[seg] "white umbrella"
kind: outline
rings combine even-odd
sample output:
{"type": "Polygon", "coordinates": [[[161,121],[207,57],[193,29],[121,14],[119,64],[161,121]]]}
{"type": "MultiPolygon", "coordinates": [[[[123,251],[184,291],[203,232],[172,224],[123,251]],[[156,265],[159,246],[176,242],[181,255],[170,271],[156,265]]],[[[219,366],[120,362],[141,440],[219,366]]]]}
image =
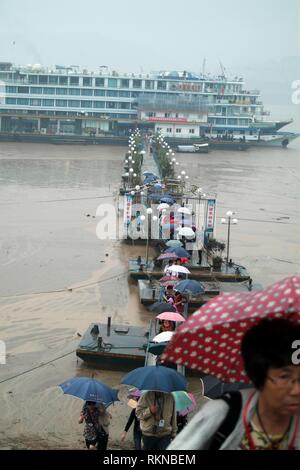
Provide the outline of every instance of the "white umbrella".
{"type": "Polygon", "coordinates": [[[166,331],[161,333],[160,333],[153,338],[152,341],[157,343],[166,342],[170,341],[174,333],[173,331],[166,331]]]}
{"type": "Polygon", "coordinates": [[[179,213],[191,215],[191,211],[187,208],[185,207],[181,207],[176,211],[179,213]]]}
{"type": "Polygon", "coordinates": [[[160,211],[164,209],[168,209],[170,206],[166,203],[162,203],[158,205],[157,210],[160,211]]]}
{"type": "Polygon", "coordinates": [[[179,237],[180,236],[183,236],[187,238],[195,238],[195,233],[191,227],[181,227],[178,232],[179,237]]]}
{"type": "Polygon", "coordinates": [[[168,268],[168,272],[175,273],[179,273],[190,274],[190,272],[186,267],[179,265],[173,265],[168,268]]]}

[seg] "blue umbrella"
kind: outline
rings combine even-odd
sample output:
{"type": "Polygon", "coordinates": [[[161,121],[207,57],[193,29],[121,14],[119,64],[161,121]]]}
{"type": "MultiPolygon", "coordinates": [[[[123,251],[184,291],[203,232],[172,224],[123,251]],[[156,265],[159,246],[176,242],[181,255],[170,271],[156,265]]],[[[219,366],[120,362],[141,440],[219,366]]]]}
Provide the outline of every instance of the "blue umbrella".
{"type": "Polygon", "coordinates": [[[180,247],[170,247],[165,250],[164,253],[174,253],[176,254],[178,258],[188,258],[192,257],[190,255],[184,248],[180,247]]]}
{"type": "Polygon", "coordinates": [[[154,312],[160,314],[158,313],[169,312],[176,312],[176,308],[170,304],[166,302],[155,302],[155,303],[151,305],[149,309],[154,312]]]}
{"type": "Polygon", "coordinates": [[[121,383],[134,386],[141,390],[149,390],[154,391],[169,392],[182,390],[186,390],[187,385],[187,381],[184,376],[173,369],[162,366],[146,366],[144,367],[140,367],[130,372],[122,379],[121,383]]]}
{"type": "Polygon", "coordinates": [[[188,279],[185,280],[181,281],[175,286],[176,290],[183,294],[188,294],[197,295],[202,294],[206,291],[203,285],[197,281],[188,279]]]}
{"type": "Polygon", "coordinates": [[[146,177],[144,180],[144,184],[150,184],[158,180],[157,179],[157,178],[153,176],[148,176],[150,177],[146,177]]]}
{"type": "Polygon", "coordinates": [[[91,401],[99,403],[103,403],[107,406],[115,401],[118,401],[118,390],[113,389],[108,386],[100,381],[92,378],[82,377],[76,377],[71,379],[70,379],[59,385],[59,387],[63,390],[64,394],[67,394],[81,399],[87,401],[91,401]]]}
{"type": "Polygon", "coordinates": [[[165,196],[160,199],[160,203],[166,203],[170,205],[171,205],[175,204],[176,200],[173,197],[169,196],[165,196]]]}

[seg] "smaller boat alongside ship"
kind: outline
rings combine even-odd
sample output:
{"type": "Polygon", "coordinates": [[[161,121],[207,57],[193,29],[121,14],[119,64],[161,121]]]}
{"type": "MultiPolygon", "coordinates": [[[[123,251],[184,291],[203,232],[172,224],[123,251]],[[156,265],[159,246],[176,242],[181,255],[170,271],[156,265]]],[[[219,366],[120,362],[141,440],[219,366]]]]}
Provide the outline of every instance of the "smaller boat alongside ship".
{"type": "Polygon", "coordinates": [[[188,153],[208,153],[209,151],[209,143],[205,142],[207,143],[202,143],[190,145],[178,145],[177,148],[177,152],[188,153]]]}

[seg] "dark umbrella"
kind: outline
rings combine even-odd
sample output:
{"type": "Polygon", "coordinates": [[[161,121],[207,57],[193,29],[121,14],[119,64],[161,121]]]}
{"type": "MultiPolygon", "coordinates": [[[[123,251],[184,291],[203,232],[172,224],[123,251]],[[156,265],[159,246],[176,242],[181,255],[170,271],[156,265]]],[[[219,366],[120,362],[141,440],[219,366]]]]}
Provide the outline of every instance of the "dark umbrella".
{"type": "Polygon", "coordinates": [[[151,342],[149,343],[148,352],[149,352],[155,355],[159,355],[163,352],[165,348],[168,344],[170,342],[163,342],[159,343],[151,342]]]}
{"type": "Polygon", "coordinates": [[[180,292],[182,294],[186,294],[197,295],[202,294],[206,291],[205,290],[204,286],[199,282],[194,280],[187,279],[182,281],[181,281],[176,284],[176,290],[180,292]]]}
{"type": "Polygon", "coordinates": [[[162,366],[147,366],[143,367],[140,367],[130,372],[122,379],[121,383],[134,386],[141,390],[159,391],[169,393],[173,391],[186,390],[187,385],[187,381],[184,376],[173,369],[162,366]]]}
{"type": "Polygon", "coordinates": [[[151,311],[157,313],[161,313],[169,311],[170,312],[176,312],[176,308],[170,304],[166,302],[155,302],[150,308],[151,311]]]}
{"type": "Polygon", "coordinates": [[[144,180],[144,184],[149,184],[154,182],[158,180],[158,178],[157,177],[153,175],[148,175],[150,176],[146,176],[144,180]]]}
{"type": "Polygon", "coordinates": [[[165,250],[164,253],[174,253],[176,254],[178,258],[190,258],[190,255],[184,248],[180,247],[170,247],[165,250]]]}
{"type": "Polygon", "coordinates": [[[204,387],[203,394],[211,399],[215,399],[219,397],[224,393],[234,391],[240,390],[242,389],[253,388],[253,384],[237,383],[239,382],[233,383],[226,383],[218,380],[216,377],[208,375],[202,378],[202,380],[204,387]]]}
{"type": "Polygon", "coordinates": [[[166,203],[170,205],[171,205],[175,204],[176,200],[172,197],[167,195],[163,197],[161,197],[160,202],[161,203],[166,203]]]}
{"type": "Polygon", "coordinates": [[[148,192],[148,199],[154,202],[159,203],[161,198],[161,193],[154,192],[152,193],[148,192]]]}

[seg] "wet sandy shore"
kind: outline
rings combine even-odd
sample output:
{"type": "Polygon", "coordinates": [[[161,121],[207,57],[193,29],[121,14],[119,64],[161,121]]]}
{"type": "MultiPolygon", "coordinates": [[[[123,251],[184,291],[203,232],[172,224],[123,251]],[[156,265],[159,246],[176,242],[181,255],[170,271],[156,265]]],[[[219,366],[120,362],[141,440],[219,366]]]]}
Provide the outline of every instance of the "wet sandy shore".
{"type": "MultiPolygon", "coordinates": [[[[119,184],[125,147],[59,146],[31,144],[0,144],[0,201],[1,227],[0,339],[5,341],[7,346],[7,365],[0,365],[0,395],[1,405],[0,448],[83,448],[82,427],[76,423],[83,402],[63,395],[56,385],[75,375],[87,376],[94,375],[114,387],[119,387],[123,372],[94,371],[76,359],[75,352],[80,336],[92,321],[105,322],[108,315],[117,323],[147,324],[152,315],[139,304],[136,285],[127,281],[127,260],[129,256],[144,255],[144,248],[125,245],[116,240],[102,242],[96,238],[97,218],[93,218],[101,200],[115,205],[119,184]]],[[[218,222],[228,209],[237,211],[239,224],[232,229],[230,246],[232,259],[248,268],[255,282],[267,285],[289,274],[299,273],[300,255],[298,247],[300,235],[299,182],[300,168],[299,143],[289,150],[258,150],[238,153],[214,152],[207,155],[178,155],[178,160],[190,176],[191,182],[204,188],[206,192],[218,194],[218,210],[217,237],[226,240],[226,228],[218,222]]],[[[125,399],[111,407],[112,419],[110,446],[118,449],[120,436],[130,411],[125,399]]],[[[191,379],[189,388],[201,399],[197,379],[191,379]]],[[[128,438],[127,445],[132,447],[132,440],[128,438]]]]}

